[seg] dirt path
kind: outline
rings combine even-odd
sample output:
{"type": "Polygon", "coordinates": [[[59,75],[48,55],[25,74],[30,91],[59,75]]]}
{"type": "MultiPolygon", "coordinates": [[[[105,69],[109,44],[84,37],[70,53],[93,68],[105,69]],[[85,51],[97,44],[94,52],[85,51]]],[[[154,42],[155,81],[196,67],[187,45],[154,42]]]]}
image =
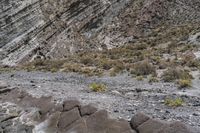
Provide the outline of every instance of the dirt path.
{"type": "MultiPolygon", "coordinates": [[[[113,117],[118,118],[122,117],[129,120],[134,114],[141,111],[154,117],[170,121],[173,120],[178,120],[197,128],[197,130],[200,130],[200,92],[198,89],[194,95],[194,93],[190,93],[186,94],[187,91],[177,89],[177,88],[174,84],[166,83],[156,83],[150,84],[146,81],[137,81],[130,77],[126,75],[122,75],[115,77],[87,77],[75,74],[57,73],[33,72],[29,72],[19,71],[21,72],[4,73],[0,75],[0,81],[5,82],[12,87],[17,87],[26,91],[31,94],[35,96],[43,96],[41,95],[52,96],[57,100],[70,99],[76,99],[80,100],[84,104],[92,103],[96,106],[101,109],[107,109],[113,117]],[[169,107],[164,104],[165,97],[174,97],[172,98],[180,97],[185,101],[184,106],[175,108],[169,107]],[[107,85],[107,91],[103,93],[97,93],[93,92],[88,88],[89,84],[94,82],[101,83],[107,85]]],[[[196,88],[191,88],[191,92],[195,89],[196,88]]]]}

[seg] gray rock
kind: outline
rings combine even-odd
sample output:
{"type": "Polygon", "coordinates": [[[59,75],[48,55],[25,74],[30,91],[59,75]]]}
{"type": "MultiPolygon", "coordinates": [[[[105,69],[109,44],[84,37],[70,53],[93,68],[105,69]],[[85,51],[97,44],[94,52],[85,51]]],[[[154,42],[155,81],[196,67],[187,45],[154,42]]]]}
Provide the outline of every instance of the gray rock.
{"type": "Polygon", "coordinates": [[[77,120],[81,118],[81,116],[80,116],[78,108],[75,108],[67,112],[62,112],[60,116],[60,118],[58,122],[58,127],[61,128],[65,128],[77,120]]]}
{"type": "Polygon", "coordinates": [[[64,111],[68,111],[76,107],[80,108],[78,107],[80,107],[80,102],[76,100],[67,100],[69,101],[64,101],[63,105],[63,109],[64,111]]]}
{"type": "Polygon", "coordinates": [[[60,114],[61,114],[60,112],[57,112],[53,113],[42,122],[34,126],[36,127],[33,129],[33,133],[44,133],[42,132],[49,133],[56,133],[58,129],[57,124],[58,126],[58,122],[60,118],[60,114]]]}
{"type": "MultiPolygon", "coordinates": [[[[1,17],[0,24],[0,60],[5,64],[10,65],[14,65],[28,60],[32,60],[39,57],[43,59],[50,57],[56,58],[60,58],[66,56],[82,49],[88,49],[87,43],[95,45],[94,47],[102,47],[97,45],[99,43],[92,43],[93,41],[97,42],[97,40],[93,40],[92,36],[100,30],[97,29],[102,29],[106,24],[111,23],[112,19],[125,7],[126,7],[130,0],[117,1],[115,0],[107,1],[86,0],[88,1],[76,0],[60,0],[56,1],[52,0],[21,0],[9,1],[5,0],[0,2],[1,6],[0,13],[1,17]],[[78,30],[79,31],[84,33],[79,34],[78,30]]],[[[97,39],[100,41],[105,40],[105,35],[98,35],[103,39],[97,39]]]]}
{"type": "Polygon", "coordinates": [[[86,119],[86,123],[88,128],[88,132],[91,133],[99,133],[106,132],[106,128],[108,123],[107,124],[108,119],[108,115],[107,111],[103,110],[101,110],[97,112],[90,116],[86,119]]]}
{"type": "Polygon", "coordinates": [[[180,122],[172,122],[171,124],[167,125],[162,129],[161,130],[156,132],[157,133],[192,133],[192,131],[190,131],[187,127],[187,126],[180,122]]]}
{"type": "Polygon", "coordinates": [[[87,128],[87,126],[85,120],[82,118],[76,121],[66,128],[61,130],[61,133],[88,133],[87,128]]]}
{"type": "Polygon", "coordinates": [[[0,81],[0,90],[8,87],[8,84],[6,82],[0,81]]]}
{"type": "Polygon", "coordinates": [[[167,125],[167,123],[163,121],[153,119],[149,119],[149,120],[140,125],[137,129],[138,132],[141,133],[155,133],[163,128],[167,125]]]}
{"type": "Polygon", "coordinates": [[[137,113],[139,114],[134,115],[131,120],[131,125],[133,129],[138,129],[136,128],[145,122],[150,119],[150,117],[142,113],[137,113]]]}
{"type": "Polygon", "coordinates": [[[97,112],[90,116],[86,119],[86,123],[88,128],[88,132],[91,133],[135,133],[135,131],[131,129],[130,125],[127,121],[123,120],[117,121],[119,120],[113,120],[108,117],[108,115],[107,111],[103,110],[99,111],[97,111],[97,112]]]}
{"type": "Polygon", "coordinates": [[[132,129],[131,128],[130,123],[128,121],[121,119],[123,120],[116,121],[118,120],[108,120],[107,131],[106,129],[107,133],[135,133],[137,132],[132,129]]]}
{"type": "Polygon", "coordinates": [[[50,97],[42,97],[38,99],[33,97],[29,95],[24,94],[26,95],[20,100],[19,104],[20,104],[25,107],[35,107],[40,109],[42,115],[47,115],[45,114],[50,113],[54,111],[55,109],[55,105],[51,100],[53,99],[50,97]]]}
{"type": "Polygon", "coordinates": [[[0,94],[10,92],[11,90],[12,89],[8,88],[8,86],[6,82],[0,81],[0,94]]]}
{"type": "Polygon", "coordinates": [[[32,133],[33,126],[20,125],[22,126],[18,126],[17,129],[16,133],[32,133]]]}
{"type": "Polygon", "coordinates": [[[37,108],[29,108],[27,109],[21,113],[21,114],[20,118],[22,122],[28,125],[35,125],[33,124],[37,123],[41,121],[41,117],[40,110],[37,108]]]}
{"type": "Polygon", "coordinates": [[[1,88],[0,90],[0,94],[6,93],[11,91],[11,89],[7,88],[1,88]]]}
{"type": "Polygon", "coordinates": [[[96,112],[97,110],[97,108],[96,108],[90,104],[85,106],[84,106],[80,108],[80,110],[81,116],[88,115],[90,115],[96,112]]]}
{"type": "Polygon", "coordinates": [[[198,32],[195,34],[190,36],[188,40],[191,44],[198,45],[200,44],[200,39],[199,41],[200,36],[200,32],[198,32]]]}

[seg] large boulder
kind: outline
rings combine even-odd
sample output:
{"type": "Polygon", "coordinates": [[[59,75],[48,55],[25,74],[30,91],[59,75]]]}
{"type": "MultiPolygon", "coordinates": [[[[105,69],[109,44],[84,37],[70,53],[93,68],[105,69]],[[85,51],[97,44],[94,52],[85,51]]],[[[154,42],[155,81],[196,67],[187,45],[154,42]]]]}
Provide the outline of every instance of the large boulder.
{"type": "Polygon", "coordinates": [[[149,119],[149,120],[140,125],[137,129],[138,132],[141,133],[156,133],[161,129],[167,125],[167,123],[166,122],[154,119],[149,119]]]}
{"type": "Polygon", "coordinates": [[[139,114],[134,115],[131,120],[131,125],[133,129],[138,129],[136,128],[145,122],[150,119],[150,117],[142,113],[137,113],[139,114]]]}
{"type": "Polygon", "coordinates": [[[76,121],[66,128],[62,129],[61,129],[59,133],[88,133],[87,129],[87,125],[86,124],[85,119],[82,118],[76,121]]]}
{"type": "Polygon", "coordinates": [[[109,118],[107,111],[103,110],[102,110],[100,111],[99,111],[90,116],[86,119],[86,123],[88,128],[88,133],[135,133],[135,131],[131,129],[130,125],[127,121],[123,120],[117,121],[118,120],[113,120],[109,118]]]}
{"type": "Polygon", "coordinates": [[[164,128],[157,132],[158,133],[192,133],[192,131],[190,131],[186,125],[180,122],[172,122],[172,123],[164,127],[164,128]]]}
{"type": "Polygon", "coordinates": [[[84,106],[80,108],[80,110],[81,116],[90,115],[96,112],[97,110],[97,108],[96,108],[90,104],[85,106],[84,106]]]}
{"type": "Polygon", "coordinates": [[[75,108],[67,112],[62,112],[60,116],[60,118],[58,122],[58,128],[65,128],[77,120],[81,118],[78,108],[75,108]]]}
{"type": "Polygon", "coordinates": [[[69,101],[64,101],[63,105],[63,109],[64,111],[68,111],[76,107],[78,107],[78,109],[81,105],[79,101],[75,100],[67,100],[69,101]]]}
{"type": "Polygon", "coordinates": [[[156,119],[153,119],[146,115],[142,113],[139,113],[132,117],[130,124],[131,123],[132,128],[136,130],[139,133],[192,133],[191,129],[187,129],[189,128],[184,124],[180,122],[168,122],[156,119]]]}

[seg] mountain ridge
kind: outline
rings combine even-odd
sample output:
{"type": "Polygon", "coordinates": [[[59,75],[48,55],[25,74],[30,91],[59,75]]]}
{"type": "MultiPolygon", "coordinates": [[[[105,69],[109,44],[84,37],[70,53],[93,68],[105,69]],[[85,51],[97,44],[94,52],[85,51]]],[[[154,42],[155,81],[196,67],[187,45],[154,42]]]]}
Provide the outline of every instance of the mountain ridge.
{"type": "Polygon", "coordinates": [[[1,30],[0,33],[0,57],[2,64],[13,66],[27,61],[31,61],[37,58],[46,59],[55,59],[66,58],[70,55],[81,51],[109,49],[134,42],[139,38],[149,34],[154,29],[160,26],[166,26],[181,25],[187,23],[198,23],[200,19],[200,11],[198,7],[200,7],[200,2],[191,0],[188,1],[184,0],[154,0],[150,1],[144,0],[97,0],[99,1],[89,0],[85,1],[81,0],[75,0],[71,1],[65,0],[60,1],[46,0],[36,0],[32,1],[28,0],[18,1],[7,1],[5,0],[1,2],[0,25],[1,30]]]}

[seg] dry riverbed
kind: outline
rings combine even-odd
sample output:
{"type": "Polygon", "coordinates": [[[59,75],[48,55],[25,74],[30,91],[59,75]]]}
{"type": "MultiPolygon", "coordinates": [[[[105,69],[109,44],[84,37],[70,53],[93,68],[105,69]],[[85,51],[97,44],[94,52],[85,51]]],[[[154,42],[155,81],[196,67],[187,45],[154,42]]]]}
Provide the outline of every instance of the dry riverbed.
{"type": "Polygon", "coordinates": [[[88,77],[72,73],[66,73],[32,72],[19,71],[15,72],[7,72],[0,74],[0,81],[7,84],[12,88],[17,87],[33,95],[38,97],[43,96],[51,96],[57,100],[70,99],[78,99],[84,104],[92,103],[100,109],[107,109],[113,118],[124,118],[130,120],[131,117],[138,112],[143,112],[153,117],[168,121],[176,120],[181,121],[195,128],[199,131],[200,129],[200,88],[198,88],[198,79],[194,80],[194,87],[189,88],[185,89],[178,89],[177,85],[170,83],[164,83],[160,82],[156,83],[150,83],[146,80],[142,81],[139,81],[126,74],[116,76],[116,77],[103,76],[101,77],[88,77]],[[94,92],[88,87],[92,83],[100,83],[106,85],[107,90],[104,92],[94,92]],[[175,99],[180,97],[183,101],[182,106],[176,107],[171,107],[166,105],[165,102],[166,99],[175,99]]]}

